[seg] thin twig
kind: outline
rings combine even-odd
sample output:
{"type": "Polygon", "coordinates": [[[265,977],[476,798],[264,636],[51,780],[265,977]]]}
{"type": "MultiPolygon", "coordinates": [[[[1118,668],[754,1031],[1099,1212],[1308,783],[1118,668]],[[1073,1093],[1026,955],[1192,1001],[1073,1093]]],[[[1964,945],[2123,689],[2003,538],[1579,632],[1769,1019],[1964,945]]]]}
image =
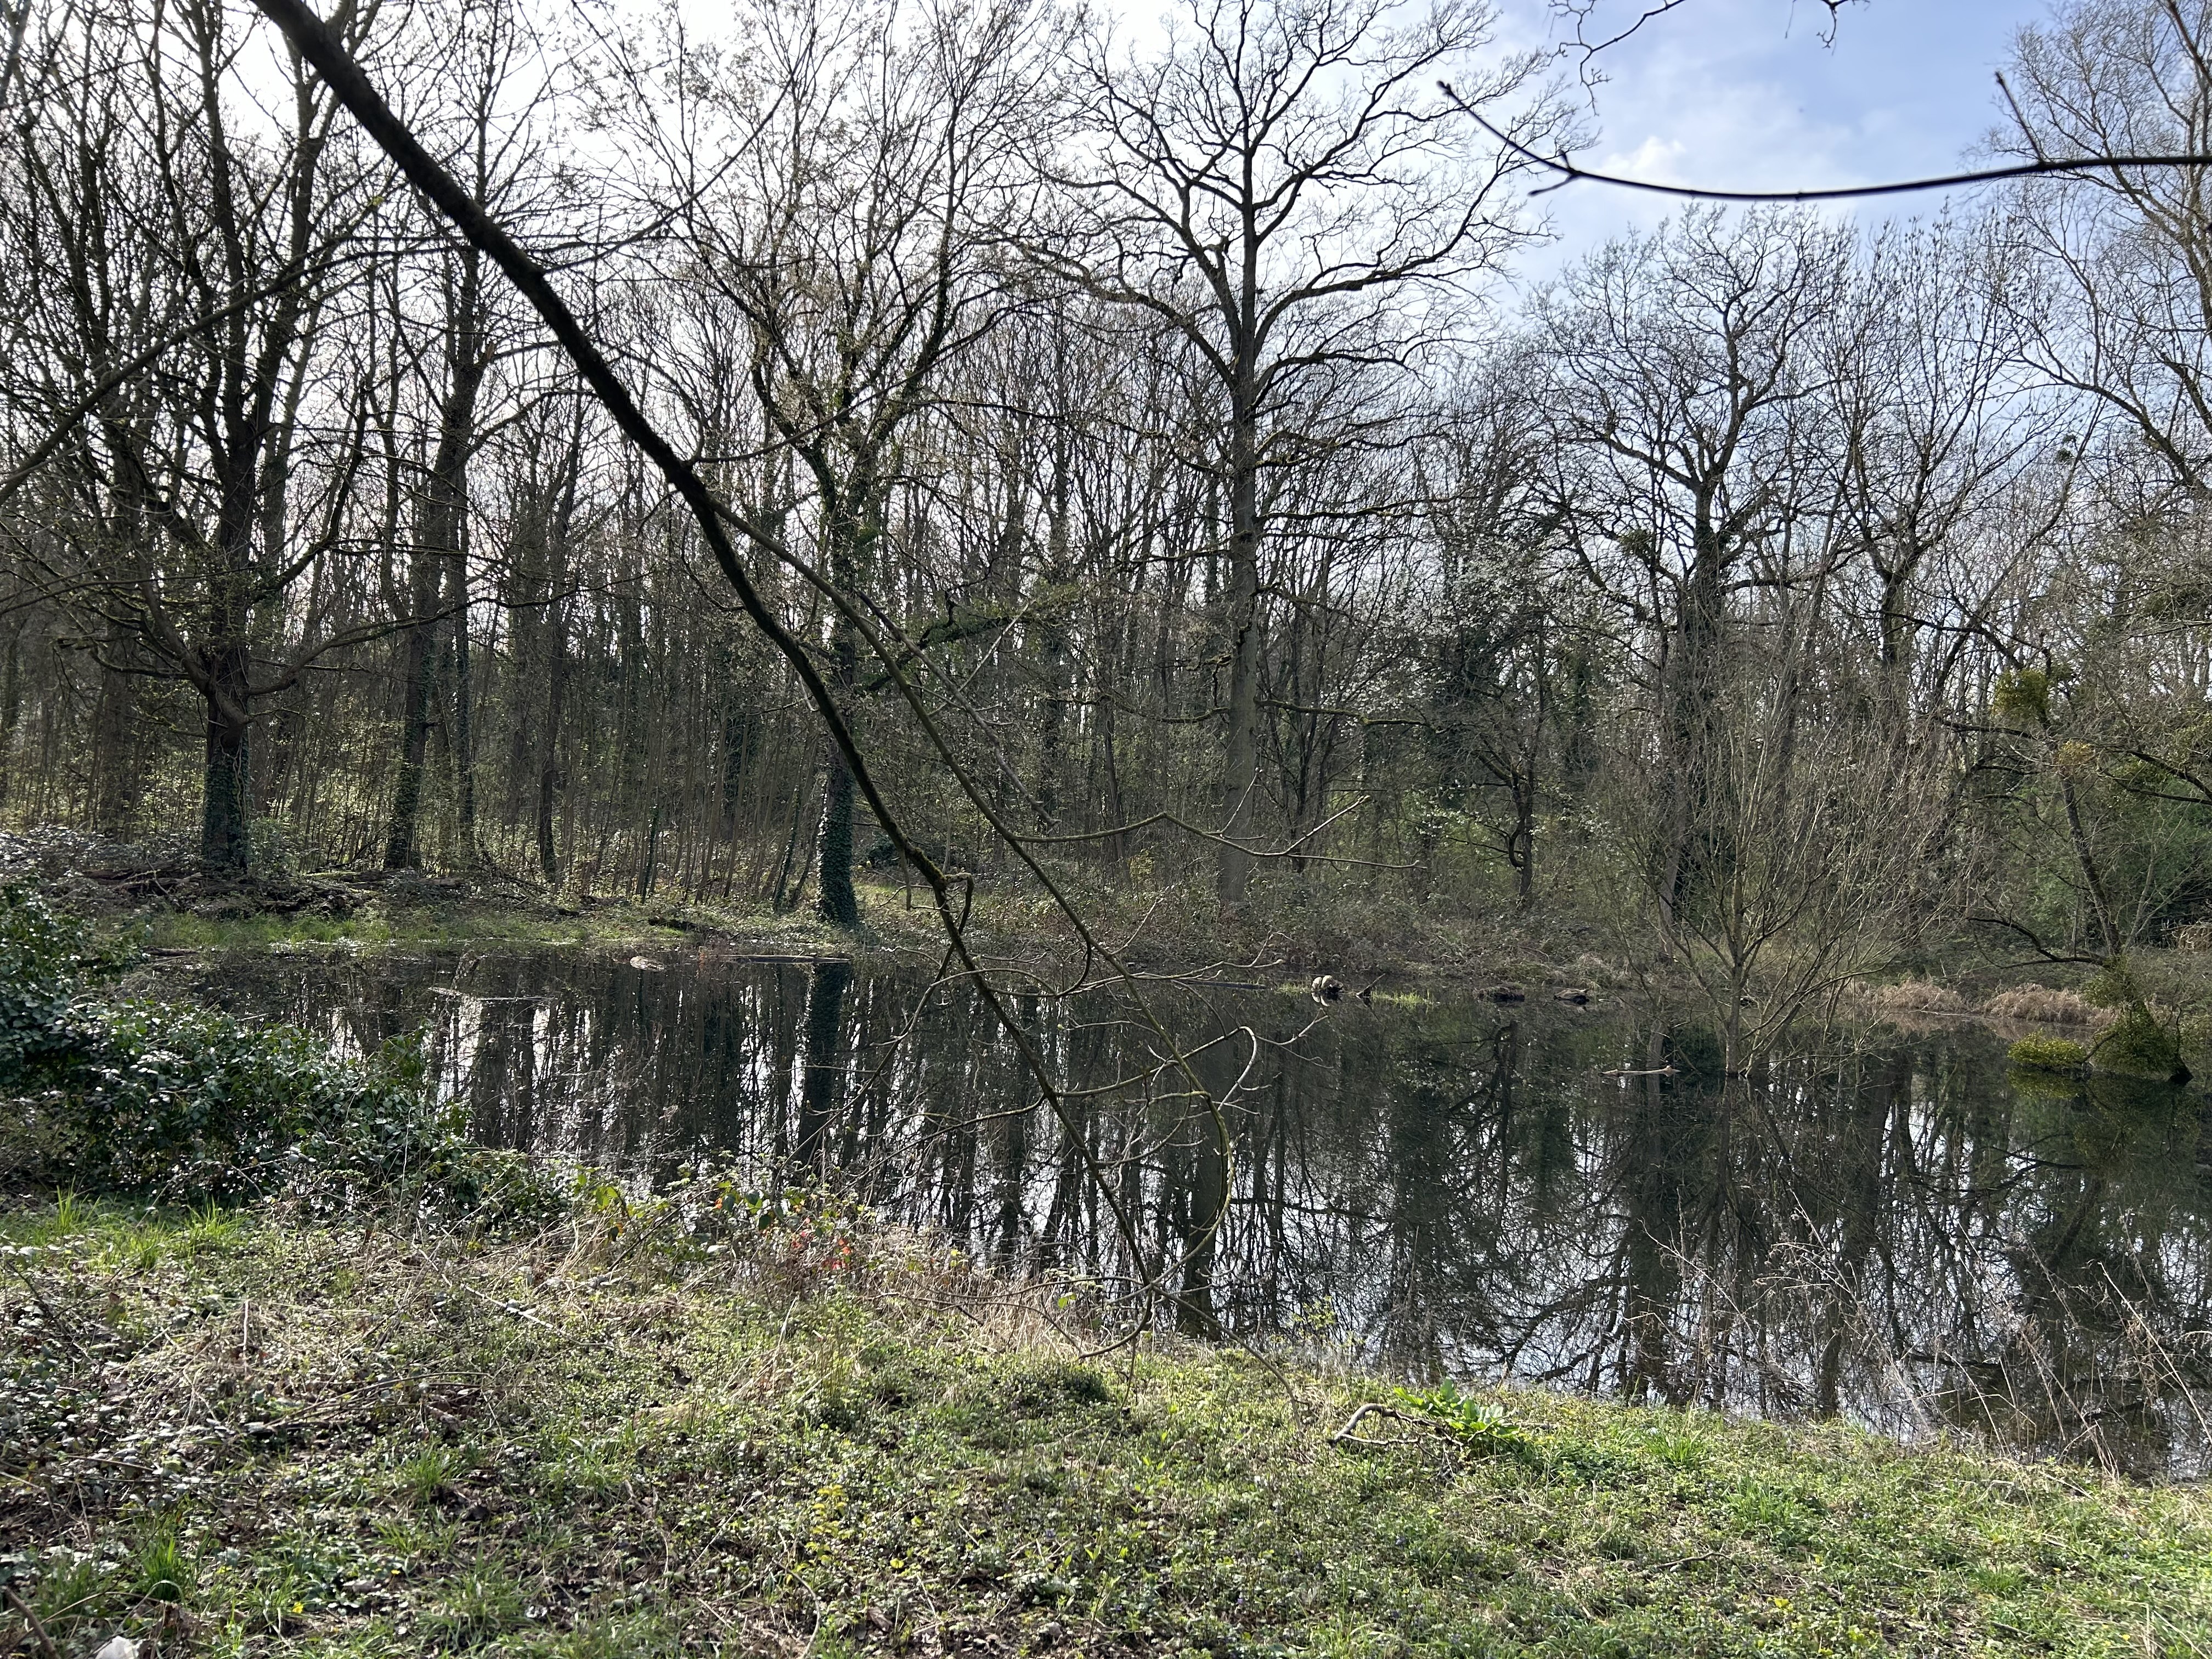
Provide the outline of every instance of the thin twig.
{"type": "Polygon", "coordinates": [[[25,1621],[46,1659],[61,1659],[58,1650],[33,1611],[18,1595],[10,1584],[0,1584],[0,1595],[4,1595],[8,1602],[25,1621]]]}

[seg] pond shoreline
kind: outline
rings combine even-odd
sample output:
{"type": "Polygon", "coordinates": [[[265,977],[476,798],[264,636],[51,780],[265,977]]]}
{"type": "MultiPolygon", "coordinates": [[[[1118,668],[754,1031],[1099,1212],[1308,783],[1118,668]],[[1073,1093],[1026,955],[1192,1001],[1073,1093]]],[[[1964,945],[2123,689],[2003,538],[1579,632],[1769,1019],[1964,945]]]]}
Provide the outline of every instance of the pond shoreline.
{"type": "MultiPolygon", "coordinates": [[[[61,836],[52,844],[0,836],[0,866],[42,882],[63,907],[143,933],[155,949],[260,949],[416,943],[647,946],[713,940],[717,945],[914,965],[942,957],[946,935],[924,891],[864,872],[857,883],[863,922],[857,934],[836,929],[806,906],[784,914],[714,898],[552,891],[492,870],[471,877],[366,868],[218,878],[125,845],[61,836]]],[[[1503,983],[1527,988],[1627,981],[1629,968],[1589,925],[1510,909],[1460,915],[1352,892],[1325,900],[1295,886],[1225,908],[1207,891],[1162,886],[1140,890],[1078,883],[1072,890],[1088,928],[1140,972],[1304,982],[1315,973],[1334,973],[1351,986],[1503,983]]],[[[980,957],[1030,968],[1080,962],[1087,953],[1073,927],[1046,901],[996,895],[986,883],[976,894],[967,935],[980,957]]]]}
{"type": "MultiPolygon", "coordinates": [[[[747,904],[598,893],[556,893],[491,869],[471,876],[364,868],[217,878],[121,843],[55,832],[48,839],[0,836],[0,866],[40,880],[63,905],[137,935],[159,956],[206,951],[364,951],[393,946],[556,947],[649,952],[699,948],[760,959],[850,960],[861,968],[915,969],[943,962],[947,941],[937,914],[913,885],[861,876],[860,932],[839,931],[805,907],[779,915],[747,904]]],[[[1693,976],[1634,939],[1571,916],[1518,908],[1456,913],[1343,890],[1326,898],[1295,885],[1271,892],[1262,884],[1249,904],[1225,908],[1206,890],[1074,888],[1086,925],[1141,976],[1296,991],[1325,974],[1346,988],[1413,997],[1491,991],[1531,998],[1588,993],[1595,1000],[1631,1000],[1647,1010],[1693,1006],[1702,994],[1693,976]]],[[[1969,1020],[2008,1035],[2081,1025],[2079,989],[2094,966],[2020,959],[2007,942],[1958,939],[1914,965],[1897,964],[1807,1010],[1806,1018],[1911,1024],[1934,1018],[1969,1020]],[[1989,1005],[2022,986],[2076,1007],[2023,1017],[1989,1005]]],[[[966,937],[984,964],[1066,982],[1113,977],[1048,902],[995,895],[987,884],[977,891],[966,937]]],[[[2130,953],[2145,989],[2178,1024],[2197,1072],[2212,1074],[2212,952],[2142,945],[2130,953]]]]}

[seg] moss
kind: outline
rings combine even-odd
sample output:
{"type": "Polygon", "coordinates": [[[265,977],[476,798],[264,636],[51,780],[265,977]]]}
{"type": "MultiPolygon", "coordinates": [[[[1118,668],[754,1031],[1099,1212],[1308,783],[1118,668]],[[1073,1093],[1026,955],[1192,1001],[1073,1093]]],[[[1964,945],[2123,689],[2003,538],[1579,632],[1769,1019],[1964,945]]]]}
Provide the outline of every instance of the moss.
{"type": "Polygon", "coordinates": [[[2129,1006],[2097,1045],[2093,1055],[2100,1066],[2145,1077],[2166,1079],[2177,1083],[2187,1082],[2190,1073],[2183,1061],[2178,1032],[2160,1021],[2148,1006],[2139,1003],[2129,1006]]]}
{"type": "Polygon", "coordinates": [[[2118,1018],[2097,1042],[2091,1056],[2100,1067],[2138,1076],[2166,1079],[2178,1084],[2188,1082],[2191,1074],[2182,1057],[2179,1021],[2161,1017],[2150,1005],[2129,961],[2124,957],[2110,958],[2083,989],[2086,999],[2097,1006],[2118,1010],[2118,1018]]]}
{"type": "Polygon", "coordinates": [[[2014,1066],[2049,1072],[2072,1072],[2086,1067],[2090,1057],[2087,1046],[2069,1039],[2033,1035],[2014,1042],[2008,1050],[2008,1058],[2014,1066]]]}
{"type": "Polygon", "coordinates": [[[188,1620],[194,1650],[299,1655],[1013,1652],[1425,1655],[2142,1652],[2146,1629],[2177,1653],[2212,1643],[2212,1496],[1944,1450],[1909,1451],[1838,1424],[1785,1427],[1517,1390],[1404,1395],[1362,1378],[1278,1372],[1227,1352],[1143,1348],[1082,1360],[1007,1288],[966,1279],[951,1257],[894,1239],[799,1259],[774,1234],[753,1256],[704,1255],[584,1214],[539,1243],[489,1249],[425,1234],[307,1227],[270,1211],[234,1212],[217,1247],[145,1250],[195,1220],[82,1203],[0,1215],[64,1331],[45,1332],[20,1279],[0,1280],[0,1310],[24,1336],[1,1353],[0,1534],[32,1541],[11,1570],[64,1651],[188,1620]],[[1331,1437],[1362,1402],[1392,1407],[1342,1442],[1331,1437]]]}

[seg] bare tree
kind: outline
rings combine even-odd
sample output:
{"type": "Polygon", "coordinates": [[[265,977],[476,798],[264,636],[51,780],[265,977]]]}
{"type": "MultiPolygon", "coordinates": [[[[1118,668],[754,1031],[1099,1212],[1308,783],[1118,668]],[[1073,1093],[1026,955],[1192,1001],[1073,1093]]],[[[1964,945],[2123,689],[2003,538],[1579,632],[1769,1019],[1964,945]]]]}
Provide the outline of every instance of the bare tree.
{"type": "MultiPolygon", "coordinates": [[[[264,125],[241,115],[239,58],[251,48],[219,0],[188,0],[153,17],[98,16],[73,38],[83,67],[70,97],[23,106],[16,119],[15,258],[40,283],[40,354],[19,368],[58,378],[18,384],[15,398],[65,434],[94,526],[72,539],[70,568],[48,575],[67,603],[137,637],[145,659],[109,666],[186,680],[205,708],[201,858],[213,868],[240,870],[251,861],[252,738],[261,702],[295,684],[314,659],[369,635],[291,602],[295,583],[344,539],[362,433],[359,387],[325,385],[311,365],[330,341],[333,305],[345,279],[344,246],[371,207],[378,178],[331,137],[328,96],[296,57],[276,65],[287,100],[264,125]]],[[[372,6],[350,19],[356,40],[374,15],[372,6]]]]}
{"type": "MultiPolygon", "coordinates": [[[[945,369],[1003,318],[1011,244],[1030,205],[1024,157],[1033,152],[1048,66],[1038,16],[1023,4],[947,4],[908,15],[872,0],[832,1],[763,14],[757,58],[719,88],[731,147],[707,172],[716,182],[694,190],[688,181],[702,158],[670,150],[693,283],[737,309],[750,332],[747,364],[763,447],[783,452],[806,488],[800,502],[776,507],[774,556],[793,559],[799,532],[812,539],[804,574],[836,599],[826,643],[830,679],[842,703],[852,707],[862,649],[850,608],[872,609],[896,626],[887,582],[891,501],[902,484],[901,442],[939,397],[945,369]]],[[[820,909],[840,927],[860,925],[853,879],[854,783],[842,757],[832,753],[818,836],[820,909]]]]}
{"type": "Polygon", "coordinates": [[[1559,518],[1587,573],[1630,617],[1647,653],[1656,749],[1652,782],[1661,799],[1649,855],[1662,908],[1674,908],[1700,879],[1729,880],[1725,866],[1699,870],[1698,848],[1724,858],[1724,844],[1704,840],[1698,827],[1722,745],[1733,606],[1743,593],[1786,580],[1795,528],[1817,506],[1816,465],[1826,449],[1816,331],[1842,301],[1850,235],[1802,218],[1759,216],[1735,224],[1707,211],[1646,240],[1616,244],[1574,274],[1540,308],[1552,337],[1552,385],[1543,395],[1553,418],[1559,518]]]}
{"type": "MultiPolygon", "coordinates": [[[[1190,25],[1152,59],[1121,59],[1103,32],[1087,36],[1080,53],[1078,97],[1085,137],[1054,164],[1075,217],[1066,240],[1038,246],[1044,264],[1108,301],[1160,319],[1188,341],[1218,408],[1219,426],[1200,460],[1224,503],[1220,656],[1227,667],[1217,890],[1224,903],[1243,900],[1253,866],[1259,772],[1264,477],[1360,434],[1359,407],[1451,331],[1453,308],[1531,234],[1504,186],[1520,164],[1499,149],[1468,149],[1470,130],[1434,87],[1437,77],[1464,68],[1490,41],[1491,14],[1469,0],[1445,0],[1401,27],[1382,0],[1200,0],[1190,25]]],[[[1492,62],[1462,89],[1480,106],[1500,110],[1528,96],[1538,70],[1534,58],[1492,62]]],[[[1541,105],[1499,118],[1530,137],[1553,125],[1541,105]]]]}
{"type": "MultiPolygon", "coordinates": [[[[2022,185],[2007,228],[2035,277],[2009,295],[2030,360],[2055,382],[2085,394],[2166,465],[2175,482],[2199,500],[2212,493],[2212,167],[2120,167],[2022,185]]],[[[2014,154],[2143,154],[2163,150],[2212,154],[2212,9],[2203,0],[2071,0],[2046,24],[2021,33],[2008,76],[2014,122],[1997,140],[2014,154]]]]}
{"type": "MultiPolygon", "coordinates": [[[[495,314],[479,250],[458,239],[439,249],[425,284],[434,296],[432,318],[410,331],[427,337],[411,355],[411,375],[430,408],[427,453],[412,459],[414,512],[404,594],[392,595],[406,622],[401,679],[400,754],[384,852],[386,868],[410,868],[421,863],[419,822],[430,734],[442,723],[453,764],[456,848],[464,867],[482,861],[477,829],[473,690],[470,658],[469,465],[483,438],[480,405],[509,326],[495,314]]],[[[426,89],[433,113],[423,124],[482,203],[517,221],[527,216],[543,166],[532,131],[545,88],[521,90],[515,85],[527,67],[527,27],[509,0],[463,0],[441,21],[443,36],[426,89]]],[[[409,328],[402,301],[393,306],[393,331],[409,328]]]]}

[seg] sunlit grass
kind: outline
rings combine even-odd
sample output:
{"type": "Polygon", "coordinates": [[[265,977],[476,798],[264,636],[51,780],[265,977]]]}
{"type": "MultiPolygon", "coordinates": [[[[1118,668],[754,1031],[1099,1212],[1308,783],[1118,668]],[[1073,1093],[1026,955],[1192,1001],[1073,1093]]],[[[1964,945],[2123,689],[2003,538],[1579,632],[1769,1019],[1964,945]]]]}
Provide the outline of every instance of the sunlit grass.
{"type": "Polygon", "coordinates": [[[2212,1498],[1953,1450],[1908,1451],[1838,1424],[1784,1427],[1517,1389],[1398,1389],[1359,1376],[1279,1370],[1235,1352],[1151,1346],[1084,1360],[1015,1291],[949,1273],[949,1256],[890,1240],[854,1267],[794,1269],[775,1237],[744,1261],[635,1250],[600,1217],[509,1247],[400,1231],[303,1229],[263,1211],[155,1216],[74,1200],[0,1213],[0,1235],[42,1238],[40,1293],[98,1343],[7,1350],[0,1376],[27,1431],[1,1457],[18,1510],[46,1541],[18,1578],[65,1652],[183,1613],[199,1651],[368,1656],[467,1650],[538,1655],[951,1651],[1404,1655],[2187,1652],[2212,1642],[2212,1498]],[[110,1414],[44,1418],[46,1391],[68,1383],[110,1414]],[[243,1367],[235,1337],[249,1303],[256,1349],[243,1367]],[[1334,1438],[1363,1401],[1390,1408],[1334,1438]],[[159,1242],[147,1264],[122,1245],[159,1242]]]}

